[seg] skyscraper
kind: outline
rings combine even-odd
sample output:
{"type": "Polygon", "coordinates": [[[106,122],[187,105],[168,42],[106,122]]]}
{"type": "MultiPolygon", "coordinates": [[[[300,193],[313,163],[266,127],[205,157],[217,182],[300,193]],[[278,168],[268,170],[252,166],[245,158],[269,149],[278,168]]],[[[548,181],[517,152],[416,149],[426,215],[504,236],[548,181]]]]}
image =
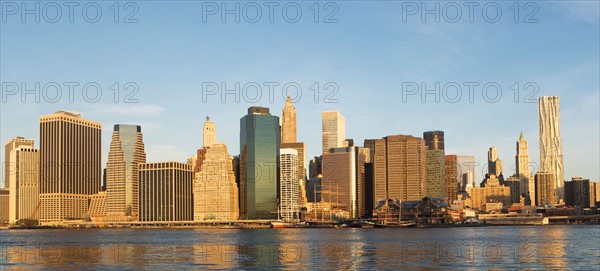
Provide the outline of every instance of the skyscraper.
{"type": "Polygon", "coordinates": [[[521,201],[521,197],[524,193],[526,195],[525,189],[526,183],[522,181],[519,177],[513,176],[505,180],[505,186],[509,187],[510,189],[511,203],[513,204],[520,203],[521,201]]]}
{"type": "Polygon", "coordinates": [[[40,117],[40,223],[60,223],[68,218],[84,218],[88,210],[90,197],[100,191],[101,185],[101,123],[83,119],[80,114],[61,111],[55,113],[40,117]]]}
{"type": "Polygon", "coordinates": [[[285,103],[284,107],[282,111],[282,116],[281,143],[294,143],[297,141],[296,134],[296,110],[290,97],[288,96],[285,103]]]}
{"type": "Polygon", "coordinates": [[[307,190],[307,195],[308,201],[312,203],[321,202],[322,198],[321,180],[320,175],[322,175],[322,156],[315,156],[309,163],[309,181],[306,188],[307,190]]]}
{"type": "Polygon", "coordinates": [[[10,184],[8,180],[9,179],[9,175],[14,169],[15,171],[14,165],[10,161],[13,151],[18,149],[21,147],[34,148],[34,144],[33,140],[29,139],[25,139],[24,137],[16,137],[5,144],[4,175],[4,187],[8,189],[10,184]]]}
{"type": "Polygon", "coordinates": [[[490,174],[485,183],[485,186],[481,187],[474,187],[469,190],[471,190],[470,195],[471,207],[480,210],[486,210],[485,205],[488,203],[494,203],[501,202],[504,207],[509,207],[511,204],[511,187],[500,185],[500,180],[494,174],[490,174]]]}
{"type": "Polygon", "coordinates": [[[328,153],[330,148],[343,147],[344,140],[346,139],[345,130],[345,119],[342,114],[336,111],[327,111],[322,113],[322,154],[328,153]]]}
{"type": "Polygon", "coordinates": [[[589,179],[585,179],[581,177],[572,177],[572,180],[569,182],[565,182],[565,203],[569,206],[578,206],[583,208],[587,208],[592,207],[590,198],[590,195],[594,195],[594,191],[590,191],[590,183],[589,179]]]}
{"type": "Polygon", "coordinates": [[[367,203],[367,199],[373,201],[372,192],[372,177],[370,176],[371,172],[366,171],[373,168],[368,165],[372,165],[371,162],[370,149],[362,147],[355,147],[356,149],[357,192],[357,217],[370,217],[372,214],[372,209],[371,205],[367,203]],[[368,180],[367,178],[371,178],[368,180]]]}
{"type": "Polygon", "coordinates": [[[502,162],[498,157],[498,152],[496,147],[490,147],[488,153],[488,174],[495,174],[493,175],[498,176],[502,175],[503,167],[502,162]]]}
{"type": "Polygon", "coordinates": [[[210,119],[207,115],[203,128],[203,147],[207,147],[215,143],[216,143],[216,126],[214,122],[210,120],[210,119]]]}
{"type": "Polygon", "coordinates": [[[535,176],[536,198],[536,206],[553,205],[557,203],[556,195],[555,193],[556,189],[555,187],[556,183],[554,174],[547,172],[539,171],[535,176]]]}
{"type": "Polygon", "coordinates": [[[33,140],[24,139],[23,137],[17,137],[8,142],[5,146],[8,154],[6,164],[9,170],[5,173],[7,186],[9,190],[9,221],[13,223],[21,219],[35,219],[33,216],[38,205],[39,193],[39,154],[37,149],[34,149],[34,144],[33,140]]]}
{"type": "Polygon", "coordinates": [[[392,135],[376,141],[375,146],[374,175],[374,200],[377,202],[383,199],[398,199],[403,201],[412,200],[420,200],[426,196],[426,163],[425,144],[422,138],[405,135],[392,135]]]}
{"type": "Polygon", "coordinates": [[[322,172],[323,178],[321,183],[322,195],[322,201],[327,202],[331,209],[330,214],[325,214],[326,217],[351,218],[358,218],[366,214],[366,205],[364,196],[365,182],[364,164],[369,160],[369,153],[367,149],[354,146],[353,147],[331,148],[328,153],[322,156],[322,172]]]}
{"type": "Polygon", "coordinates": [[[237,220],[239,216],[238,189],[235,177],[232,157],[229,156],[226,145],[223,143],[210,144],[210,147],[205,147],[206,151],[201,164],[199,172],[195,174],[194,183],[194,221],[213,220],[237,220]]]}
{"type": "Polygon", "coordinates": [[[191,166],[185,163],[175,162],[161,162],[157,163],[143,163],[139,165],[139,221],[170,221],[174,222],[183,221],[192,221],[194,218],[193,203],[194,205],[193,192],[193,171],[191,166]]]}
{"type": "Polygon", "coordinates": [[[523,134],[521,132],[519,140],[516,144],[517,152],[515,159],[516,161],[516,176],[520,179],[522,183],[527,184],[520,188],[523,194],[528,195],[534,206],[535,204],[535,179],[531,176],[530,165],[530,160],[528,150],[528,143],[525,139],[523,134]]]}
{"type": "Polygon", "coordinates": [[[138,164],[147,162],[144,147],[143,137],[140,126],[136,125],[116,124],[114,126],[110,148],[106,168],[106,220],[111,221],[126,221],[131,220],[136,221],[138,217],[138,164]]]}
{"type": "Polygon", "coordinates": [[[450,204],[452,201],[457,199],[458,177],[458,172],[457,155],[445,155],[445,168],[444,172],[445,178],[445,190],[446,194],[445,196],[450,204]]]}
{"type": "Polygon", "coordinates": [[[9,194],[10,192],[8,188],[0,188],[0,224],[4,224],[9,222],[9,194]]]}
{"type": "Polygon", "coordinates": [[[459,185],[459,191],[465,191],[469,188],[476,187],[475,180],[475,157],[470,155],[457,155],[457,164],[458,176],[460,184],[459,185]]]}
{"type": "Polygon", "coordinates": [[[240,194],[240,207],[241,217],[245,219],[269,219],[276,218],[277,214],[277,208],[279,153],[281,138],[279,124],[279,117],[271,115],[268,108],[260,107],[250,107],[247,115],[240,120],[240,194]]]}
{"type": "Polygon", "coordinates": [[[279,208],[280,218],[288,222],[298,218],[299,207],[298,203],[299,195],[299,189],[298,160],[298,153],[295,149],[287,148],[280,149],[280,174],[279,197],[279,208]]]}
{"type": "Polygon", "coordinates": [[[305,182],[306,178],[305,158],[306,148],[305,143],[299,142],[294,143],[281,143],[281,149],[288,148],[296,150],[298,155],[297,164],[297,173],[299,182],[298,203],[302,208],[308,201],[308,197],[306,189],[307,183],[305,182]]]}
{"type": "Polygon", "coordinates": [[[301,208],[307,204],[308,200],[306,185],[307,185],[306,178],[306,157],[305,159],[306,151],[306,145],[301,142],[297,142],[297,137],[296,110],[289,95],[282,110],[282,122],[281,135],[282,139],[281,144],[281,149],[290,148],[296,150],[298,155],[297,164],[297,172],[299,181],[298,184],[298,203],[301,208]]]}
{"type": "Polygon", "coordinates": [[[423,133],[423,138],[425,142],[426,150],[426,195],[430,197],[446,197],[445,186],[445,176],[444,172],[445,168],[444,131],[429,131],[423,133]]]}
{"type": "Polygon", "coordinates": [[[377,139],[365,139],[364,142],[364,148],[366,148],[370,150],[370,158],[369,160],[371,164],[374,160],[375,150],[375,141],[376,143],[377,139]]]}
{"type": "Polygon", "coordinates": [[[539,116],[540,155],[540,171],[544,171],[554,175],[554,187],[556,196],[556,200],[564,199],[564,168],[562,146],[562,142],[560,130],[560,114],[559,97],[555,96],[544,96],[539,98],[538,102],[539,116]]]}

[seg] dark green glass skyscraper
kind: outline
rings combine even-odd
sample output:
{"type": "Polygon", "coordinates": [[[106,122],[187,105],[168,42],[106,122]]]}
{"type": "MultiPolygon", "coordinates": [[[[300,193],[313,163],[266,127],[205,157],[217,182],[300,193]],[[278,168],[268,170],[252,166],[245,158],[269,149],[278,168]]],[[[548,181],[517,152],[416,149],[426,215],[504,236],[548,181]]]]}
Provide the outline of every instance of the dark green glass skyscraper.
{"type": "Polygon", "coordinates": [[[272,219],[277,217],[279,150],[281,138],[279,122],[279,117],[271,115],[268,108],[260,107],[250,107],[247,115],[241,118],[240,126],[240,216],[244,219],[272,219]]]}

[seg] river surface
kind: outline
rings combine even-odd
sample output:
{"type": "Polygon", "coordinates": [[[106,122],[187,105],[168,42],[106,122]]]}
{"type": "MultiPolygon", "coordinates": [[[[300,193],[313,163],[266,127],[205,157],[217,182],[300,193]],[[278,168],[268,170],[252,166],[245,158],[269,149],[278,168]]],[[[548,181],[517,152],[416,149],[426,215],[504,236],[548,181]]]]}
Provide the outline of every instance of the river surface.
{"type": "Polygon", "coordinates": [[[513,269],[536,270],[600,270],[600,225],[587,226],[538,226],[422,229],[397,228],[379,229],[271,229],[257,230],[215,229],[146,229],[0,230],[0,270],[153,270],[268,269],[295,270],[485,270],[513,269]]]}

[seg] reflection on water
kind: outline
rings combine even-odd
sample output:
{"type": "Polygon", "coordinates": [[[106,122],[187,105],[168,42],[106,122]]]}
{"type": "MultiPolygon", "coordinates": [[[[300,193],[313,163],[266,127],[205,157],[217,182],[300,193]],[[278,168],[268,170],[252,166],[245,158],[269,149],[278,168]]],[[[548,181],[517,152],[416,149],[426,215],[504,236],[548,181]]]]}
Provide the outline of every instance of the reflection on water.
{"type": "Polygon", "coordinates": [[[442,270],[448,269],[473,270],[479,269],[518,268],[536,270],[577,268],[587,270],[595,270],[600,264],[600,228],[596,226],[550,226],[546,227],[497,227],[430,229],[290,229],[272,230],[141,229],[29,230],[10,230],[0,231],[0,269],[15,270],[45,269],[52,270],[77,269],[95,269],[112,270],[116,268],[127,268],[159,270],[186,269],[231,269],[242,268],[300,270],[320,268],[332,270],[345,269],[354,270],[401,269],[442,270]]]}

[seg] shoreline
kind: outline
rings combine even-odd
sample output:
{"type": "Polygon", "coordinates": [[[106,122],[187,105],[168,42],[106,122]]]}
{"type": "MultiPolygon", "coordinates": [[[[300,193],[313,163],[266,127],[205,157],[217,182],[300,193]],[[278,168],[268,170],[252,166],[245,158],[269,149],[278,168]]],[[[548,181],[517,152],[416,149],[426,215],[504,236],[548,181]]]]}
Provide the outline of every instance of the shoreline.
{"type": "MultiPolygon", "coordinates": [[[[268,229],[277,230],[300,229],[381,229],[396,228],[394,227],[385,227],[381,228],[373,227],[353,227],[325,225],[318,225],[302,227],[278,228],[274,228],[270,226],[264,226],[260,227],[254,226],[208,226],[204,225],[184,226],[127,226],[123,225],[117,226],[99,226],[95,225],[75,226],[62,226],[54,225],[52,226],[15,227],[4,226],[0,226],[0,231],[7,230],[62,230],[66,229],[71,230],[83,230],[96,229],[104,230],[127,229],[131,230],[162,229],[171,229],[175,230],[180,229],[205,229],[226,230],[230,230],[234,229],[239,230],[261,230],[268,229]]],[[[440,224],[420,225],[413,227],[399,227],[402,228],[424,229],[437,228],[468,228],[491,227],[531,227],[564,226],[577,226],[600,225],[600,223],[556,223],[541,225],[543,224],[492,224],[488,223],[479,225],[451,224],[440,224]]]]}

